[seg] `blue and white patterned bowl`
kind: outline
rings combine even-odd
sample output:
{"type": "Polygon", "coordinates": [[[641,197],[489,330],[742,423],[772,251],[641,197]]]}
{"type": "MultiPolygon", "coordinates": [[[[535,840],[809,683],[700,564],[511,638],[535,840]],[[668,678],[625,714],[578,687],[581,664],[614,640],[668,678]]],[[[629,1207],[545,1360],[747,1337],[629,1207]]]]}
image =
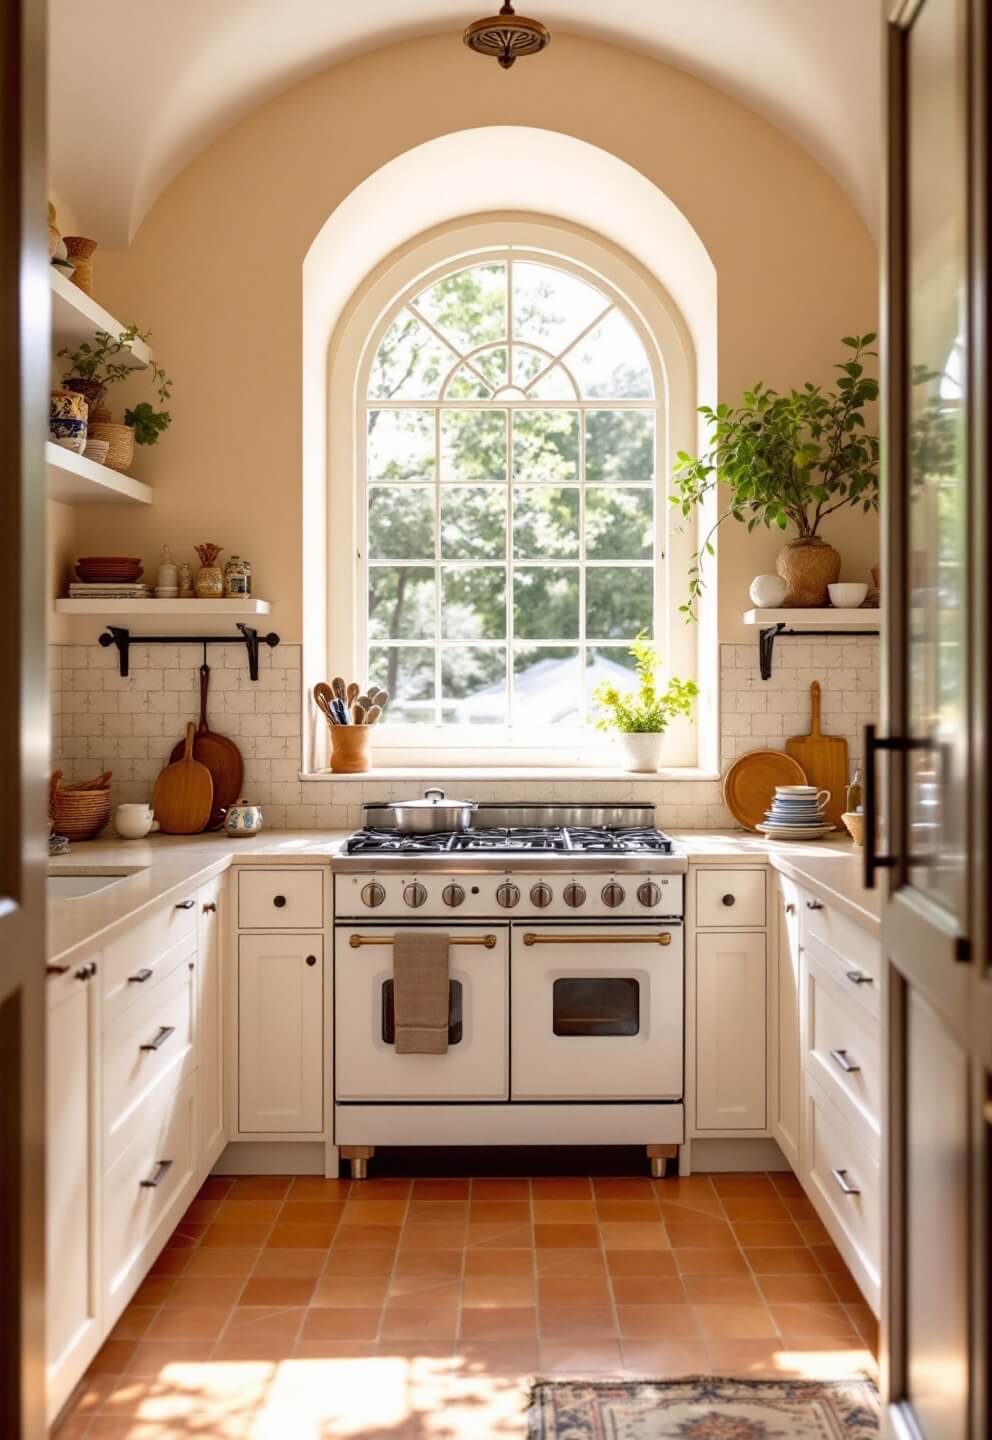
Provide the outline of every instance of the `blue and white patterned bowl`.
{"type": "Polygon", "coordinates": [[[236,804],[229,807],[225,817],[225,830],[228,835],[242,837],[259,833],[263,827],[263,812],[259,805],[249,804],[240,799],[236,804]]]}

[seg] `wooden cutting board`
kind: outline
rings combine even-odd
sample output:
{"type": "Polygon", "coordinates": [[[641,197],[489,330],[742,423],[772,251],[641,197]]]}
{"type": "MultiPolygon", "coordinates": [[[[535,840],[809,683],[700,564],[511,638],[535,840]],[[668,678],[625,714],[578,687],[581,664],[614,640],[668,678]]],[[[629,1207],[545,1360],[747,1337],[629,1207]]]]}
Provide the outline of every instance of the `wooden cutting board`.
{"type": "Polygon", "coordinates": [[[762,749],[747,753],[736,760],[727,771],[723,784],[723,796],[725,804],[739,824],[753,831],[764,821],[777,787],[781,785],[801,785],[809,783],[803,768],[794,758],[782,751],[762,749]]]}
{"type": "MultiPolygon", "coordinates": [[[[206,828],[216,830],[222,827],[226,810],[240,798],[243,780],[243,760],[240,750],[233,740],[209,729],[207,718],[207,701],[210,670],[204,662],[200,670],[200,709],[199,724],[194,737],[193,758],[209,770],[213,784],[213,798],[211,814],[206,828]]],[[[176,762],[182,758],[186,741],[179,741],[173,750],[169,760],[176,762]]]]}
{"type": "Polygon", "coordinates": [[[191,720],[188,724],[182,759],[166,767],[157,778],[151,802],[162,832],[177,834],[193,834],[202,831],[210,818],[213,801],[213,782],[209,770],[192,757],[195,726],[191,720]]]}
{"type": "Polygon", "coordinates": [[[825,736],[820,729],[821,689],[819,681],[813,681],[810,687],[812,717],[811,730],[808,735],[791,737],[786,742],[786,752],[799,761],[806,773],[810,784],[831,792],[824,811],[829,822],[840,827],[845,805],[846,788],[849,782],[848,744],[846,738],[825,736]]]}

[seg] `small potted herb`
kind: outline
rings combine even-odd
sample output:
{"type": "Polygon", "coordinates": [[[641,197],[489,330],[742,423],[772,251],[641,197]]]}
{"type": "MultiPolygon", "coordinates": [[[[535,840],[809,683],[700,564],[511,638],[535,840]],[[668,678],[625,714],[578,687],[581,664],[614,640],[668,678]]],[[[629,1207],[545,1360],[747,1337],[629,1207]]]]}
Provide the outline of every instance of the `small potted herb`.
{"type": "MultiPolygon", "coordinates": [[[[69,368],[62,380],[63,388],[84,395],[89,408],[88,438],[108,440],[109,448],[106,465],[125,473],[132,463],[135,443],[149,445],[157,443],[159,436],[172,423],[169,409],[156,410],[148,400],[124,411],[124,424],[113,423],[101,409],[109,388],[141,372],[116,357],[131,350],[136,340],[147,341],[150,336],[131,326],[115,337],[104,331],[96,331],[93,342],[82,342],[76,350],[65,348],[58,352],[58,356],[69,361],[69,368]]],[[[153,361],[146,369],[159,403],[164,405],[171,397],[171,381],[162,367],[153,361]]]]}
{"type": "Polygon", "coordinates": [[[593,698],[607,713],[597,723],[599,729],[617,731],[624,759],[624,769],[635,772],[656,772],[660,766],[665,731],[675,716],[691,717],[693,704],[699,692],[696,683],[672,677],[662,692],[656,680],[661,658],[642,632],[632,644],[629,653],[635,658],[636,691],[622,692],[613,684],[604,681],[594,691],[593,698]]]}

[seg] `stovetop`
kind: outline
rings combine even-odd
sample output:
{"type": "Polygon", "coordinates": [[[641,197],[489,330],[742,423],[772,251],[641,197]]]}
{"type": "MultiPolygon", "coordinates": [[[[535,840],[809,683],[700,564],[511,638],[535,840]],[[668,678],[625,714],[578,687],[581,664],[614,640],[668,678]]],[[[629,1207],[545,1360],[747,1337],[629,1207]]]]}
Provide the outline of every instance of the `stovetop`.
{"type": "Polygon", "coordinates": [[[651,826],[600,826],[541,825],[488,827],[460,832],[441,832],[423,835],[413,835],[393,830],[366,827],[349,836],[344,851],[350,855],[380,855],[525,854],[537,856],[567,852],[575,854],[671,854],[674,848],[671,838],[651,826]]]}

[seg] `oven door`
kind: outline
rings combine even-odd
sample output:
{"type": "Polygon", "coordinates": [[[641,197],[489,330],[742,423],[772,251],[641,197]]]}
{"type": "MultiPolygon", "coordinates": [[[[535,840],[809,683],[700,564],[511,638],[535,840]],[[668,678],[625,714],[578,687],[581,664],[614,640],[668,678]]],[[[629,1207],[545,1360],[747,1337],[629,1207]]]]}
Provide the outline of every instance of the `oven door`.
{"type": "Polygon", "coordinates": [[[683,1094],[683,934],[681,924],[623,925],[590,922],[570,925],[514,925],[512,933],[511,992],[512,1099],[519,1100],[678,1100],[683,1094]]]}
{"type": "Polygon", "coordinates": [[[397,1054],[394,1043],[392,937],[396,927],[335,926],[335,1098],[340,1102],[396,1102],[504,1100],[508,1098],[508,995],[507,929],[499,926],[455,928],[423,925],[423,931],[442,930],[451,936],[449,983],[449,1045],[446,1055],[397,1054]]]}

